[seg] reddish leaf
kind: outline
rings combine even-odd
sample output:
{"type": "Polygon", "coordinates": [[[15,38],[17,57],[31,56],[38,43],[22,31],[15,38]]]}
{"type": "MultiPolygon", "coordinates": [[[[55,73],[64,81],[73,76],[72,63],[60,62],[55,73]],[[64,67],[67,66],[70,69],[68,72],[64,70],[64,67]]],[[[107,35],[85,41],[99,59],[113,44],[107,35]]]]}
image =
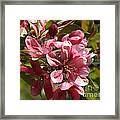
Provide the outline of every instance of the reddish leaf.
{"type": "Polygon", "coordinates": [[[53,96],[53,98],[51,99],[56,100],[65,100],[66,98],[66,91],[62,90],[59,88],[55,90],[53,96]]]}
{"type": "Polygon", "coordinates": [[[34,72],[34,74],[40,76],[42,71],[40,65],[38,61],[36,61],[30,60],[30,62],[34,72]]]}
{"type": "Polygon", "coordinates": [[[76,87],[71,87],[68,92],[74,101],[75,100],[79,100],[80,99],[80,95],[79,94],[75,88],[76,87]]]}
{"type": "Polygon", "coordinates": [[[44,88],[45,94],[47,98],[47,99],[51,99],[53,95],[52,84],[51,86],[50,76],[49,75],[45,75],[44,78],[44,88]]]}
{"type": "Polygon", "coordinates": [[[42,84],[41,80],[35,80],[32,82],[31,89],[31,93],[34,97],[35,96],[39,95],[42,89],[42,84]]]}

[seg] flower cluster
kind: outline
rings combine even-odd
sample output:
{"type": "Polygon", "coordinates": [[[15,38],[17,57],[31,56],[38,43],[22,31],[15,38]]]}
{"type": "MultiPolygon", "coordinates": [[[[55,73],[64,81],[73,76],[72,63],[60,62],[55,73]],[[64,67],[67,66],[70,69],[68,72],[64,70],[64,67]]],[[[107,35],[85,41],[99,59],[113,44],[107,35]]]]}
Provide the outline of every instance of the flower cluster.
{"type": "Polygon", "coordinates": [[[28,80],[31,80],[31,93],[33,96],[40,95],[42,90],[44,90],[45,95],[47,99],[54,100],[67,100],[65,99],[79,100],[81,95],[84,96],[84,86],[86,86],[89,82],[88,78],[89,72],[90,71],[89,66],[92,62],[92,58],[94,55],[92,52],[91,54],[88,47],[87,49],[87,44],[88,42],[84,34],[80,29],[76,30],[64,35],[60,38],[57,37],[57,33],[59,32],[59,28],[57,24],[53,23],[51,25],[47,31],[46,28],[46,23],[48,22],[39,20],[37,22],[33,21],[29,21],[25,20],[26,21],[21,21],[20,25],[21,31],[26,29],[25,40],[25,46],[24,50],[26,55],[29,56],[29,60],[28,60],[31,66],[27,66],[23,64],[21,59],[21,72],[24,72],[29,74],[33,76],[28,80]],[[29,24],[32,28],[32,32],[28,30],[28,26],[29,24]]]}

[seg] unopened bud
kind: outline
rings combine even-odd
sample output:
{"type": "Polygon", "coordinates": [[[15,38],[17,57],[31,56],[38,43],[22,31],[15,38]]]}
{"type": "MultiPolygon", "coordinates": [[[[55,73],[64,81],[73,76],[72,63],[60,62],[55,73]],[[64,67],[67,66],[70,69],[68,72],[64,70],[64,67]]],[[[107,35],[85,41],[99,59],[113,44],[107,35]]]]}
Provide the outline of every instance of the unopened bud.
{"type": "Polygon", "coordinates": [[[58,32],[58,28],[56,24],[52,24],[49,29],[49,32],[50,38],[54,38],[54,37],[57,33],[58,32]]]}

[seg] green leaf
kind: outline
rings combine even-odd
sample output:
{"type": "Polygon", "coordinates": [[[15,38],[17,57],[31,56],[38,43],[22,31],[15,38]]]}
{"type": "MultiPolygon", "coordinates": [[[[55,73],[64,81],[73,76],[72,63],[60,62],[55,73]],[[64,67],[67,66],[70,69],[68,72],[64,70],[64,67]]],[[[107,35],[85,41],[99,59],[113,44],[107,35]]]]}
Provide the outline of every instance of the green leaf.
{"type": "Polygon", "coordinates": [[[53,21],[51,20],[49,20],[46,25],[46,30],[50,28],[49,27],[53,24],[53,21]]]}
{"type": "Polygon", "coordinates": [[[30,91],[30,87],[22,78],[20,81],[20,99],[23,100],[27,99],[31,99],[30,91]]]}
{"type": "Polygon", "coordinates": [[[90,39],[91,38],[95,35],[97,34],[95,33],[99,33],[99,29],[98,31],[99,25],[97,25],[93,23],[93,24],[90,30],[89,29],[90,34],[88,38],[90,39]]]}
{"type": "Polygon", "coordinates": [[[32,76],[27,74],[26,76],[26,73],[21,72],[20,74],[21,80],[23,80],[29,85],[31,85],[32,81],[32,79],[30,79],[31,77],[32,76]]]}
{"type": "Polygon", "coordinates": [[[43,98],[42,99],[40,95],[36,96],[32,96],[31,93],[30,85],[27,83],[25,83],[27,82],[22,79],[20,79],[20,99],[23,100],[42,100],[43,98]]]}
{"type": "Polygon", "coordinates": [[[89,38],[88,46],[93,48],[95,51],[98,47],[98,45],[97,45],[100,41],[100,33],[96,33],[93,37],[89,38]]]}
{"type": "Polygon", "coordinates": [[[96,33],[97,31],[98,33],[99,24],[95,24],[93,20],[82,20],[81,22],[81,26],[85,34],[86,33],[90,33],[85,36],[88,38],[89,38],[93,37],[96,33]]]}
{"type": "Polygon", "coordinates": [[[31,64],[29,62],[25,62],[27,63],[24,63],[24,65],[32,68],[31,64]]]}
{"type": "Polygon", "coordinates": [[[97,80],[99,77],[100,79],[100,70],[97,68],[95,67],[90,71],[89,76],[90,79],[97,80]]]}
{"type": "Polygon", "coordinates": [[[81,26],[84,31],[88,31],[89,29],[89,24],[90,24],[89,20],[82,20],[81,25],[81,26]]]}

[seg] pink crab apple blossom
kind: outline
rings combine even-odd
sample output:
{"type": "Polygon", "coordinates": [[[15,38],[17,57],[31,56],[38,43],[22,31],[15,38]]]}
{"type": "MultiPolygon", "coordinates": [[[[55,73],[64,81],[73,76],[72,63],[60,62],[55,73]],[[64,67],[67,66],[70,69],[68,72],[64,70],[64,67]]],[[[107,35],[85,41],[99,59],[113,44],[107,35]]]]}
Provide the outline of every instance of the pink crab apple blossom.
{"type": "MultiPolygon", "coordinates": [[[[72,31],[68,33],[68,32],[63,34],[59,33],[62,28],[66,27],[66,24],[64,27],[65,21],[63,25],[59,21],[58,23],[55,21],[51,23],[52,22],[48,22],[45,20],[29,20],[27,21],[25,20],[20,22],[20,28],[23,27],[28,31],[30,32],[23,36],[24,38],[24,48],[23,53],[25,50],[25,53],[20,57],[25,59],[21,59],[20,69],[21,75],[22,77],[22,74],[27,76],[28,74],[28,78],[27,81],[30,81],[30,92],[32,96],[41,96],[41,99],[54,100],[65,100],[69,99],[76,100],[80,100],[83,95],[83,98],[86,91],[85,90],[85,86],[89,85],[89,79],[90,67],[93,61],[93,57],[97,56],[96,55],[88,46],[88,42],[89,42],[86,36],[82,30],[78,29],[72,30],[72,31]],[[29,24],[30,28],[28,30],[28,26],[29,24]],[[45,37],[48,35],[49,33],[49,37],[45,37]],[[25,65],[29,63],[31,65],[25,65]],[[61,28],[60,25],[62,25],[63,26],[61,28]],[[58,38],[63,37],[60,39],[58,38]]],[[[69,23],[67,22],[67,25],[72,24],[73,24],[73,22],[69,23]]]]}
{"type": "Polygon", "coordinates": [[[78,89],[82,87],[80,86],[84,86],[88,84],[89,80],[88,81],[87,77],[89,73],[89,69],[88,65],[90,64],[90,60],[92,57],[93,56],[89,53],[88,49],[83,46],[77,45],[77,47],[73,45],[73,47],[70,41],[64,41],[62,45],[60,50],[56,52],[54,51],[53,51],[46,55],[47,60],[50,66],[56,67],[57,70],[54,70],[50,75],[52,82],[55,83],[60,84],[60,90],[70,90],[68,89],[72,87],[70,86],[74,86],[73,88],[77,89],[75,91],[82,95],[83,95],[84,92],[78,89]],[[79,49],[76,49],[77,48],[79,49]]]}

